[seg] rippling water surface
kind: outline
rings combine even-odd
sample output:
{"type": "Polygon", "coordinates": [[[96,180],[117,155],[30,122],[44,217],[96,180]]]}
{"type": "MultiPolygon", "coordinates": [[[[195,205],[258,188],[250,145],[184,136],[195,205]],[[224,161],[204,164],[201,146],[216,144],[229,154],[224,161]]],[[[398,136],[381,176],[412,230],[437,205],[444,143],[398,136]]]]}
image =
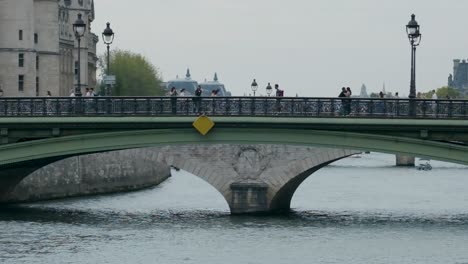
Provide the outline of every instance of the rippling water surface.
{"type": "Polygon", "coordinates": [[[228,207],[222,196],[205,182],[185,172],[174,172],[171,179],[156,188],[133,193],[65,200],[0,208],[0,263],[225,263],[461,263],[468,264],[468,167],[440,162],[432,161],[433,170],[424,172],[411,168],[394,168],[394,156],[378,154],[372,154],[340,161],[317,172],[304,182],[293,198],[293,213],[285,216],[242,217],[229,215],[228,207]]]}

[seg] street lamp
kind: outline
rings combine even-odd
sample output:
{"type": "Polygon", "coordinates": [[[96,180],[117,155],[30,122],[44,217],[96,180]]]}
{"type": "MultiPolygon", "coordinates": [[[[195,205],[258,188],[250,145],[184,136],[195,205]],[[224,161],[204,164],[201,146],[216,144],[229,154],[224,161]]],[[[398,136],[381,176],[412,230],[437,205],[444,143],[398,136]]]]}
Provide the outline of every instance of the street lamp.
{"type": "Polygon", "coordinates": [[[258,85],[255,79],[254,79],[251,85],[251,88],[254,94],[254,98],[255,96],[257,88],[258,90],[258,85]]]}
{"type": "Polygon", "coordinates": [[[415,57],[416,53],[416,47],[420,44],[421,38],[420,27],[415,19],[415,14],[411,14],[411,19],[407,25],[406,24],[406,29],[412,50],[411,55],[411,76],[410,89],[409,98],[412,99],[416,98],[416,81],[415,83],[416,59],[415,57]]]}
{"type": "MultiPolygon", "coordinates": [[[[107,76],[111,75],[110,74],[110,43],[111,45],[114,39],[114,33],[112,29],[110,28],[110,24],[111,23],[107,22],[107,26],[103,32],[102,35],[104,44],[108,45],[107,46],[107,76]]],[[[108,83],[106,83],[106,95],[110,95],[110,84],[108,83]]]]}
{"type": "Polygon", "coordinates": [[[266,88],[266,92],[268,95],[269,96],[270,96],[272,92],[272,88],[270,84],[269,82],[266,88]]]}
{"type": "Polygon", "coordinates": [[[76,88],[75,86],[75,96],[80,97],[78,96],[82,96],[81,89],[81,59],[80,61],[81,54],[80,49],[81,37],[83,37],[85,33],[86,29],[86,25],[84,21],[82,19],[82,14],[78,14],[78,18],[77,19],[73,25],[73,29],[76,37],[78,41],[78,66],[77,70],[78,78],[78,84],[76,88]]]}

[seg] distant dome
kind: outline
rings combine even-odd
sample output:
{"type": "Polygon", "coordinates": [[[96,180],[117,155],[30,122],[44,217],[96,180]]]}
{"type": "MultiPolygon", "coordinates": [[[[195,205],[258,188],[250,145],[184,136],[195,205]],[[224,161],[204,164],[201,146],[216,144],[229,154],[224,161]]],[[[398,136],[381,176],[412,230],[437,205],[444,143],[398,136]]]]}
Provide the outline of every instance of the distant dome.
{"type": "Polygon", "coordinates": [[[175,87],[179,92],[181,89],[185,89],[186,96],[187,95],[193,95],[198,85],[197,81],[191,79],[190,69],[187,69],[186,77],[184,78],[177,78],[166,82],[166,86],[167,90],[169,90],[173,87],[175,87]]]}
{"type": "Polygon", "coordinates": [[[219,82],[219,80],[217,74],[218,73],[215,73],[212,81],[206,81],[199,84],[202,88],[203,92],[202,95],[205,96],[210,96],[212,91],[214,90],[218,90],[217,96],[229,96],[229,94],[225,88],[224,84],[219,82]]]}

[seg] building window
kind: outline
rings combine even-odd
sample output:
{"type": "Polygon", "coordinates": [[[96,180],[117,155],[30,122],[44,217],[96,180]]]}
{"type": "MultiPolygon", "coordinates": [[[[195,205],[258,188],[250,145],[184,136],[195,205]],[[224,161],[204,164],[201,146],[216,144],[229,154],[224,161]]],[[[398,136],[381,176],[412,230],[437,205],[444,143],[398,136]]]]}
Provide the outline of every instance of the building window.
{"type": "Polygon", "coordinates": [[[37,44],[38,42],[38,35],[36,32],[34,35],[34,43],[37,44]]]}
{"type": "Polygon", "coordinates": [[[23,30],[19,30],[19,39],[20,41],[23,40],[23,30]]]}
{"type": "Polygon", "coordinates": [[[40,89],[39,82],[39,77],[36,77],[36,96],[39,96],[39,87],[40,89]]]}
{"type": "Polygon", "coordinates": [[[24,55],[23,53],[19,53],[18,58],[18,66],[20,67],[24,67],[24,55]]]}
{"type": "Polygon", "coordinates": [[[19,92],[24,92],[24,82],[25,76],[23,75],[19,75],[18,78],[18,88],[19,92]]]}
{"type": "Polygon", "coordinates": [[[39,56],[36,56],[36,70],[39,70],[39,56]]]}

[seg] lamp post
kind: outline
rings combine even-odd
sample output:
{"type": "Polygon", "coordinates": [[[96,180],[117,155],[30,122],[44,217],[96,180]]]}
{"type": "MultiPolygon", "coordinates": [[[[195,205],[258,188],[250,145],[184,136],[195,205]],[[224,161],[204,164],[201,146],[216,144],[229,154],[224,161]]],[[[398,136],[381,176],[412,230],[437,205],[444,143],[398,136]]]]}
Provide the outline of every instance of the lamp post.
{"type": "Polygon", "coordinates": [[[410,91],[409,98],[412,99],[416,98],[416,86],[415,79],[416,61],[415,57],[416,53],[416,47],[420,44],[421,38],[420,28],[416,20],[415,21],[415,16],[416,15],[412,14],[411,19],[406,27],[407,32],[410,43],[412,49],[411,56],[411,76],[410,91]]]}
{"type": "MultiPolygon", "coordinates": [[[[109,76],[110,74],[110,43],[111,45],[114,39],[114,33],[112,29],[110,28],[110,24],[111,23],[107,22],[106,27],[102,34],[104,44],[108,45],[107,46],[107,71],[106,75],[109,76]]],[[[106,83],[106,95],[110,96],[110,84],[108,83],[106,83]]]]}
{"type": "MultiPolygon", "coordinates": [[[[420,27],[415,19],[415,14],[411,14],[411,19],[407,25],[406,24],[406,29],[408,37],[410,42],[411,48],[411,72],[410,91],[409,96],[410,100],[416,99],[416,83],[415,79],[416,75],[416,47],[420,44],[421,38],[420,27]]],[[[410,103],[410,115],[414,116],[416,113],[415,108],[415,104],[412,100],[410,103]]]]}
{"type": "Polygon", "coordinates": [[[75,86],[75,96],[79,97],[82,96],[81,89],[81,58],[80,60],[81,54],[80,47],[81,39],[84,35],[86,30],[86,25],[84,21],[82,19],[82,14],[78,14],[78,18],[77,19],[73,25],[73,29],[76,37],[78,41],[78,66],[77,70],[78,78],[78,84],[76,88],[75,86]]]}
{"type": "Polygon", "coordinates": [[[254,79],[251,85],[251,88],[254,94],[254,98],[255,96],[257,88],[258,90],[258,85],[255,79],[254,79]]]}
{"type": "Polygon", "coordinates": [[[269,96],[270,96],[272,92],[272,88],[270,84],[269,82],[266,88],[266,92],[268,95],[269,96]]]}

